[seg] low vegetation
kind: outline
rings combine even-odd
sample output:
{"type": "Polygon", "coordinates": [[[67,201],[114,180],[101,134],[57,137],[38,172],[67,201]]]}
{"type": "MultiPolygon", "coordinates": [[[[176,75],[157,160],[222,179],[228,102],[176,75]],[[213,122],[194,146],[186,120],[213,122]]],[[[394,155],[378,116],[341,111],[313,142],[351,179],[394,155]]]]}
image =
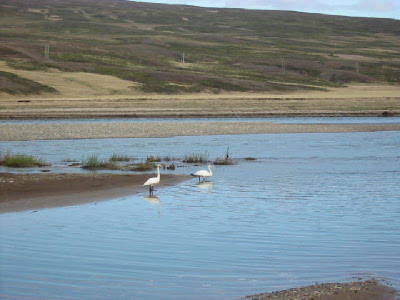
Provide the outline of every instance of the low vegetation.
{"type": "Polygon", "coordinates": [[[229,147],[228,147],[224,158],[216,158],[213,162],[214,165],[234,165],[238,163],[238,162],[230,157],[229,147]]]}
{"type": "Polygon", "coordinates": [[[213,162],[214,165],[234,165],[238,163],[236,160],[229,158],[216,158],[213,162]]]}
{"type": "MultiPolygon", "coordinates": [[[[166,156],[162,159],[160,156],[150,155],[146,156],[146,160],[140,163],[129,163],[133,158],[127,155],[114,154],[108,159],[100,159],[98,155],[94,154],[83,158],[82,162],[79,162],[74,159],[66,158],[61,161],[65,162],[73,163],[68,166],[81,166],[81,168],[89,170],[111,170],[128,171],[145,172],[154,170],[156,167],[156,163],[163,161],[169,162],[167,164],[163,164],[163,169],[170,170],[175,170],[177,166],[175,162],[194,163],[203,164],[210,163],[208,151],[204,153],[196,153],[186,154],[183,160],[170,156],[166,156]]],[[[6,167],[24,168],[50,166],[44,160],[38,159],[33,156],[24,154],[14,154],[8,153],[4,155],[0,155],[0,165],[6,167]]],[[[212,163],[216,165],[233,165],[238,163],[238,161],[230,158],[229,147],[224,158],[216,158],[212,163]]],[[[250,158],[250,157],[245,160],[255,160],[255,158],[250,158]]]]}
{"type": "Polygon", "coordinates": [[[130,161],[134,158],[133,157],[126,155],[121,155],[114,153],[109,159],[110,162],[125,162],[130,161]]]}
{"type": "Polygon", "coordinates": [[[185,155],[183,160],[182,161],[186,163],[204,163],[208,162],[208,156],[209,158],[208,152],[204,152],[206,153],[195,153],[187,154],[185,155]]]}
{"type": "Polygon", "coordinates": [[[119,166],[114,162],[98,159],[100,158],[96,155],[91,155],[84,159],[82,163],[82,168],[92,170],[99,170],[103,169],[114,170],[119,170],[122,168],[119,166]]]}
{"type": "Polygon", "coordinates": [[[31,155],[21,154],[9,154],[9,153],[5,155],[0,157],[0,165],[7,167],[20,168],[24,168],[39,167],[48,166],[49,164],[44,161],[44,160],[36,158],[35,157],[31,155]]]}
{"type": "MultiPolygon", "coordinates": [[[[279,11],[247,10],[216,8],[211,9],[182,5],[169,5],[117,0],[103,1],[84,0],[80,1],[69,0],[61,1],[46,0],[36,1],[16,0],[3,0],[0,5],[0,58],[15,70],[45,71],[50,68],[73,72],[89,72],[113,76],[135,82],[135,88],[143,92],[171,94],[204,92],[215,93],[230,91],[281,92],[322,89],[333,86],[338,87],[350,82],[387,82],[393,84],[400,84],[400,21],[395,19],[357,18],[279,11]],[[49,44],[49,53],[45,54],[45,44],[49,44]]],[[[27,81],[3,71],[0,75],[0,92],[16,94],[56,93],[55,89],[33,81],[27,81]]]]}
{"type": "Polygon", "coordinates": [[[249,161],[254,161],[257,159],[253,157],[245,157],[244,160],[249,161]]]}
{"type": "Polygon", "coordinates": [[[147,163],[161,162],[162,160],[162,158],[158,156],[153,155],[149,155],[148,157],[147,155],[146,162],[147,163]]]}
{"type": "Polygon", "coordinates": [[[42,84],[19,76],[13,73],[8,72],[0,71],[0,92],[11,94],[26,94],[26,95],[30,94],[53,93],[57,93],[57,90],[52,87],[48,86],[42,84]]]}
{"type": "Polygon", "coordinates": [[[62,162],[77,162],[78,160],[71,158],[66,158],[62,159],[62,162]]]}

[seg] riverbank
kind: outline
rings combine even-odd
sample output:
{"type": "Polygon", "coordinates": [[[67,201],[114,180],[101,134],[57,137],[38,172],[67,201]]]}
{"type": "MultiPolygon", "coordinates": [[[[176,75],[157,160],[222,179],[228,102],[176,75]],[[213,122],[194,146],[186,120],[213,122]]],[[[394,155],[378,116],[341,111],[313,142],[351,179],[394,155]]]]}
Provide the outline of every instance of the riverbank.
{"type": "Polygon", "coordinates": [[[153,138],[181,136],[224,135],[243,134],[284,133],[329,133],[352,132],[395,131],[400,131],[400,124],[280,124],[268,122],[166,122],[132,123],[125,122],[117,123],[72,123],[14,124],[0,124],[0,141],[48,140],[69,139],[124,138],[153,138]]]}
{"type": "MultiPolygon", "coordinates": [[[[13,212],[76,205],[94,202],[133,195],[141,192],[148,193],[148,188],[142,185],[153,174],[121,174],[99,173],[46,173],[24,174],[0,173],[0,213],[13,212]]],[[[184,175],[163,174],[161,184],[155,188],[161,188],[171,186],[189,179],[192,177],[184,175]]]]}
{"type": "Polygon", "coordinates": [[[383,284],[376,280],[368,280],[366,281],[356,281],[348,283],[329,283],[319,284],[298,288],[294,288],[282,291],[258,294],[245,297],[246,300],[324,300],[395,300],[397,295],[395,290],[383,284]]]}

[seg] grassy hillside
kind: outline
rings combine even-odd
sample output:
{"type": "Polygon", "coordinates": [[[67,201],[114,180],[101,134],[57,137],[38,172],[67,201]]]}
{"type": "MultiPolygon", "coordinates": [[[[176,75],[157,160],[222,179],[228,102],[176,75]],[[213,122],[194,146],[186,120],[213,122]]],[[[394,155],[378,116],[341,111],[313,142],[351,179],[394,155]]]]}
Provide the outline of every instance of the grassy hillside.
{"type": "MultiPolygon", "coordinates": [[[[120,0],[2,0],[0,4],[0,60],[6,61],[9,67],[16,69],[45,71],[51,68],[71,72],[81,71],[114,76],[137,83],[134,87],[143,92],[172,94],[181,93],[235,91],[290,91],[338,86],[351,82],[384,82],[400,84],[400,21],[389,19],[355,18],[293,12],[206,8],[177,5],[167,5],[143,3],[120,0]],[[46,43],[50,49],[48,58],[44,57],[46,43]],[[181,61],[185,53],[185,64],[181,61]]],[[[15,77],[21,85],[21,79],[2,72],[0,76],[0,91],[10,93],[11,82],[15,77]]],[[[39,87],[31,84],[27,87],[12,92],[37,93],[39,87]]],[[[50,92],[55,90],[43,86],[41,91],[50,92]]]]}

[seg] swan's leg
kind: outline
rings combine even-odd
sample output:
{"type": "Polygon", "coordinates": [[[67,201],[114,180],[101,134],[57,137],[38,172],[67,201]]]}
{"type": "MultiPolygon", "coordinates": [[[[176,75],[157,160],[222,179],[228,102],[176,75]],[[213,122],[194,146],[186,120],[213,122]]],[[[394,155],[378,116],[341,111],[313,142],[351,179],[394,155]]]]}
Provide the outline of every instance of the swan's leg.
{"type": "Polygon", "coordinates": [[[152,195],[153,194],[153,190],[151,184],[149,187],[149,194],[152,195]]]}
{"type": "Polygon", "coordinates": [[[199,175],[198,179],[199,177],[199,181],[200,183],[200,178],[201,178],[199,175]]]}

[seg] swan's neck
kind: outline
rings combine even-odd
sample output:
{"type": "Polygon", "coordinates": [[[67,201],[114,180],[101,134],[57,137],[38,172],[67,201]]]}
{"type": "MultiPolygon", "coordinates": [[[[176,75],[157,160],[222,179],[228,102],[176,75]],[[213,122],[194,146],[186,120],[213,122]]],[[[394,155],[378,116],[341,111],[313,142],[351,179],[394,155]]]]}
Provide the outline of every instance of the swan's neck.
{"type": "Polygon", "coordinates": [[[160,179],[160,167],[157,167],[157,178],[160,179]]]}
{"type": "Polygon", "coordinates": [[[210,165],[208,168],[210,175],[212,175],[212,171],[210,165]]]}

